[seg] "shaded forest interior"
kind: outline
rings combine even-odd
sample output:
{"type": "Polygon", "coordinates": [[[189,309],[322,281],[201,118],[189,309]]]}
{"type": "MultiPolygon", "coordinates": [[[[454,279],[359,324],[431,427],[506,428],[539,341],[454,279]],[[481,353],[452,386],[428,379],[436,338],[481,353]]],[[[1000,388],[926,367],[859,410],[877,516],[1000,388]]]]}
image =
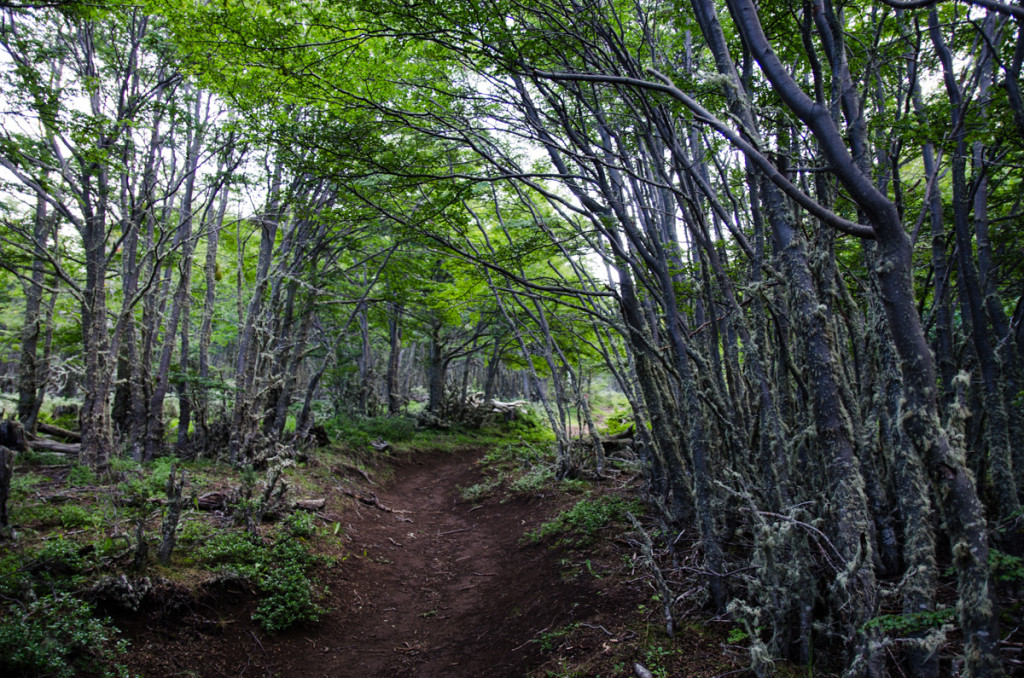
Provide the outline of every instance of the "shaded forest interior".
{"type": "MultiPolygon", "coordinates": [[[[1021,180],[1024,163],[1024,10],[998,0],[801,2],[558,0],[356,0],[346,3],[238,2],[40,3],[0,0],[0,295],[0,387],[10,417],[0,429],[0,527],[3,531],[3,619],[27,633],[46,610],[90,625],[90,604],[35,577],[86,544],[49,534],[25,507],[50,462],[74,460],[72,477],[112,486],[127,522],[124,572],[173,563],[183,513],[224,511],[235,527],[211,562],[280,557],[303,582],[316,558],[294,544],[317,505],[300,506],[295,466],[339,465],[367,486],[345,486],[353,501],[381,509],[369,475],[393,453],[454,436],[519,445],[537,487],[617,486],[631,509],[600,515],[639,535],[668,635],[682,607],[731,622],[754,675],[769,675],[781,664],[849,676],[996,676],[1022,669],[1021,592],[1024,579],[1024,287],[1021,180]],[[682,600],[661,574],[689,558],[699,583],[682,600]],[[199,473],[222,476],[199,497],[188,482],[199,473]]],[[[317,617],[311,600],[297,612],[256,611],[268,633],[317,617]]],[[[103,530],[82,517],[62,526],[103,530]]]]}

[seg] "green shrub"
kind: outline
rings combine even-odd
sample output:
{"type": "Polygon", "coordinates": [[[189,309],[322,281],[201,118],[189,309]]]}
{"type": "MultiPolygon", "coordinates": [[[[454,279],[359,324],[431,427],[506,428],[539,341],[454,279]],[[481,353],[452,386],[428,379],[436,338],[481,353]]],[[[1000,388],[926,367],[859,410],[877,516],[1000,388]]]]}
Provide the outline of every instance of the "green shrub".
{"type": "Polygon", "coordinates": [[[85,569],[87,562],[83,555],[81,555],[79,545],[75,542],[62,536],[58,536],[47,541],[36,555],[35,561],[49,570],[71,573],[78,573],[85,569]]]}
{"type": "Polygon", "coordinates": [[[68,461],[63,455],[53,452],[30,448],[18,453],[17,462],[20,466],[31,465],[37,465],[41,466],[45,465],[54,466],[64,464],[68,461]]]}
{"type": "Polygon", "coordinates": [[[110,470],[114,473],[120,473],[139,469],[139,463],[128,456],[114,456],[110,458],[110,470]]]}
{"type": "Polygon", "coordinates": [[[33,678],[71,678],[84,672],[104,676],[127,675],[123,667],[111,666],[119,654],[125,653],[127,642],[115,639],[117,630],[111,626],[108,619],[96,619],[89,604],[65,594],[53,594],[42,597],[23,606],[19,604],[7,604],[0,613],[0,674],[33,678]]]}
{"type": "Polygon", "coordinates": [[[272,633],[284,630],[298,623],[317,621],[324,610],[314,601],[314,595],[307,572],[315,560],[300,544],[290,540],[280,540],[270,551],[272,561],[258,564],[256,575],[257,584],[263,594],[253,615],[253,619],[265,630],[272,633]]]}
{"type": "Polygon", "coordinates": [[[939,627],[954,620],[955,610],[951,608],[942,608],[934,610],[928,610],[914,613],[881,615],[870,620],[863,625],[866,630],[876,629],[890,635],[901,636],[907,636],[931,628],[939,627]]]}
{"type": "Polygon", "coordinates": [[[103,517],[87,508],[77,504],[63,504],[57,510],[57,521],[64,527],[68,529],[81,528],[98,527],[103,524],[103,517]]]}
{"type": "Polygon", "coordinates": [[[501,483],[501,477],[495,477],[470,486],[459,488],[460,496],[464,501],[471,502],[477,502],[489,496],[501,483]]]}
{"type": "Polygon", "coordinates": [[[167,480],[171,470],[172,465],[180,466],[180,462],[176,457],[170,456],[168,457],[160,457],[146,464],[148,473],[145,476],[145,483],[150,496],[164,496],[167,480]]]}
{"type": "Polygon", "coordinates": [[[72,503],[60,504],[50,504],[34,501],[20,501],[10,506],[10,522],[15,525],[23,525],[34,522],[38,523],[42,527],[53,527],[58,526],[66,529],[93,528],[101,526],[105,518],[100,514],[86,506],[72,503]]]}
{"type": "Polygon", "coordinates": [[[512,481],[509,485],[509,489],[514,492],[524,494],[528,494],[536,492],[545,487],[553,485],[555,478],[554,472],[549,466],[543,465],[539,465],[532,468],[524,474],[512,481]]]}
{"type": "Polygon", "coordinates": [[[216,528],[212,525],[204,520],[200,519],[182,521],[178,537],[178,541],[186,544],[194,544],[207,541],[210,537],[216,533],[216,528]]]}
{"type": "Polygon", "coordinates": [[[416,420],[411,417],[403,416],[385,417],[368,417],[364,418],[341,416],[328,421],[325,426],[332,440],[355,447],[367,447],[371,441],[382,439],[393,443],[406,441],[412,439],[416,432],[416,420]]]}
{"type": "Polygon", "coordinates": [[[0,557],[0,596],[7,598],[17,598],[31,587],[31,581],[27,573],[27,565],[25,557],[16,552],[9,552],[0,557]]]}
{"type": "Polygon", "coordinates": [[[518,468],[529,468],[554,459],[553,450],[544,445],[533,445],[521,440],[514,443],[507,443],[493,446],[481,460],[481,466],[485,468],[491,467],[503,470],[508,470],[518,468]]]}
{"type": "Polygon", "coordinates": [[[74,464],[70,469],[66,481],[67,487],[81,487],[95,485],[97,477],[94,471],[86,466],[78,464],[74,464]]]}
{"type": "Polygon", "coordinates": [[[18,472],[12,476],[9,487],[10,499],[21,499],[27,497],[33,492],[33,488],[48,479],[33,473],[28,473],[18,472]]]}
{"type": "Polygon", "coordinates": [[[600,430],[601,433],[607,435],[615,435],[624,432],[634,424],[634,420],[632,411],[628,404],[616,406],[613,412],[608,416],[600,430]]]}
{"type": "Polygon", "coordinates": [[[35,586],[37,590],[55,590],[72,591],[83,581],[86,572],[93,564],[82,554],[82,550],[77,543],[61,536],[48,540],[32,559],[27,568],[33,576],[35,586]]]}
{"type": "Polygon", "coordinates": [[[993,548],[989,550],[989,565],[993,574],[998,581],[1005,582],[1020,582],[1024,581],[1024,558],[1006,553],[997,549],[993,548]]]}
{"type": "Polygon", "coordinates": [[[297,511],[285,518],[284,524],[290,535],[294,537],[303,538],[311,537],[315,532],[315,526],[313,514],[303,511],[297,511]]]}
{"type": "Polygon", "coordinates": [[[641,502],[635,499],[628,501],[618,497],[603,496],[595,499],[582,499],[571,508],[559,514],[554,520],[542,524],[538,530],[528,533],[528,537],[534,541],[539,541],[544,538],[559,535],[565,535],[557,543],[561,545],[570,545],[585,546],[593,543],[598,531],[604,527],[624,519],[627,512],[639,513],[642,508],[641,502]]]}
{"type": "Polygon", "coordinates": [[[220,564],[252,582],[261,593],[253,619],[268,632],[282,631],[297,623],[316,621],[324,610],[315,602],[315,595],[309,573],[316,560],[290,533],[281,534],[271,547],[252,540],[244,532],[224,532],[211,539],[198,552],[201,558],[215,564],[220,564]]]}
{"type": "Polygon", "coordinates": [[[244,565],[254,563],[262,552],[263,547],[252,540],[246,533],[238,531],[223,531],[216,534],[196,551],[198,558],[211,564],[244,565]]]}

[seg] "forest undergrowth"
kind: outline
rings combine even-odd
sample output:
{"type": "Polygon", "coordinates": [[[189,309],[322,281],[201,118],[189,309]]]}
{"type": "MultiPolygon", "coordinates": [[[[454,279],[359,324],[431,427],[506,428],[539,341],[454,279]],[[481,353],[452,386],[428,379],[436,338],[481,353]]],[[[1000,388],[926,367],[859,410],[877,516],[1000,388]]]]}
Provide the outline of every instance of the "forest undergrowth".
{"type": "MultiPolygon", "coordinates": [[[[438,458],[466,459],[465,482],[441,489],[470,515],[480,509],[518,512],[515,545],[503,559],[534,558],[544,566],[537,582],[503,582],[514,591],[520,586],[523,605],[566,588],[565,613],[551,613],[558,622],[526,630],[529,653],[510,675],[557,676],[709,676],[746,674],[752,644],[764,629],[756,617],[710,613],[698,537],[691,529],[671,530],[655,505],[645,502],[643,469],[631,451],[609,457],[600,475],[584,451],[575,458],[577,472],[559,479],[551,433],[529,412],[517,420],[479,429],[419,430],[412,418],[342,418],[327,423],[325,433],[334,443],[318,448],[284,449],[259,468],[235,468],[221,460],[164,457],[142,464],[117,456],[104,476],[58,454],[28,450],[18,455],[10,485],[9,521],[14,533],[0,545],[0,670],[11,676],[160,675],[164,660],[186,668],[212,652],[205,644],[223,642],[225,627],[236,624],[249,630],[259,647],[284,658],[298,639],[328,636],[358,579],[339,581],[339,573],[395,562],[378,551],[380,540],[399,546],[394,537],[352,525],[362,511],[403,521],[420,507],[392,505],[385,489],[414,472],[430,476],[438,458]],[[165,650],[183,656],[156,660],[149,631],[156,625],[176,643],[165,650]],[[189,612],[200,606],[209,611],[197,617],[189,612]]],[[[952,624],[952,596],[934,612],[911,614],[889,609],[871,621],[872,628],[895,638],[910,638],[952,624]]],[[[840,675],[841,662],[820,657],[808,667],[775,662],[776,675],[840,675]]],[[[622,434],[629,426],[620,409],[610,404],[598,417],[604,434],[622,434]]],[[[1024,579],[1019,560],[1006,557],[993,563],[998,579],[1009,586],[1024,579]]],[[[943,665],[952,666],[961,648],[952,633],[940,651],[943,665]]],[[[228,668],[233,651],[213,649],[228,668]]],[[[738,532],[731,548],[743,551],[745,536],[738,532]]],[[[952,571],[946,562],[943,577],[952,590],[952,571]]],[[[215,675],[197,667],[179,675],[215,675]]],[[[436,608],[417,614],[424,620],[439,613],[436,608]]],[[[1002,613],[1010,622],[1017,608],[1009,606],[1002,613]]],[[[520,615],[517,603],[508,618],[520,615]]]]}
{"type": "MultiPolygon", "coordinates": [[[[588,472],[558,480],[550,432],[529,412],[515,421],[475,430],[422,431],[408,418],[344,418],[327,423],[330,446],[300,450],[283,449],[259,468],[235,468],[221,460],[162,457],[143,464],[118,456],[102,476],[61,454],[27,450],[16,455],[8,504],[11,533],[0,545],[0,670],[9,676],[152,675],[154,661],[144,629],[167,627],[170,639],[189,635],[205,646],[223,635],[223,628],[234,623],[248,628],[262,648],[316,630],[346,599],[335,578],[356,562],[387,562],[385,557],[369,554],[371,537],[351,534],[353,515],[363,510],[384,515],[410,513],[384,504],[382,490],[422,458],[464,457],[473,481],[444,489],[469,511],[528,503],[534,521],[516,529],[514,548],[537,552],[554,587],[583,587],[598,597],[582,611],[580,599],[569,603],[565,620],[529,631],[530,669],[536,675],[624,675],[638,662],[658,676],[697,675],[695,666],[735,669],[744,665],[743,650],[727,643],[732,625],[723,619],[705,625],[696,603],[694,621],[682,618],[675,639],[665,633],[665,599],[651,575],[650,556],[663,559],[667,552],[651,552],[629,521],[646,521],[644,503],[637,498],[642,479],[635,458],[611,458],[602,478],[588,472]],[[188,611],[206,607],[200,622],[188,611]]],[[[605,430],[618,431],[624,426],[611,410],[601,417],[605,430]]],[[[168,646],[167,653],[184,652],[173,664],[189,666],[186,646],[168,646]]],[[[206,675],[210,669],[195,668],[180,675],[206,675]]],[[[523,605],[539,593],[523,589],[523,605]]]]}

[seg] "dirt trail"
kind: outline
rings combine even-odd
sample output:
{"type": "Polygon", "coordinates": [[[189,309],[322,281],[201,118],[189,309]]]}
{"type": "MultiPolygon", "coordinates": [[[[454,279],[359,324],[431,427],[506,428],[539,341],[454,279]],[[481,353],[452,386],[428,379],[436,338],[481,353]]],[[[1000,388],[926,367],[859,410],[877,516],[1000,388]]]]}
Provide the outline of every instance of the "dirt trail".
{"type": "Polygon", "coordinates": [[[475,462],[478,454],[420,456],[396,469],[396,480],[376,495],[394,514],[362,506],[343,523],[358,557],[337,565],[333,584],[335,611],[314,632],[304,634],[300,647],[289,641],[267,652],[287,675],[331,676],[521,676],[538,658],[537,633],[569,622],[573,604],[586,602],[586,588],[561,581],[553,556],[546,548],[522,543],[523,532],[536,526],[546,517],[543,501],[535,498],[476,504],[460,501],[458,489],[481,481],[475,462]]]}
{"type": "Polygon", "coordinates": [[[157,614],[133,624],[134,667],[149,676],[231,676],[338,677],[411,676],[422,677],[523,676],[543,661],[537,635],[585,617],[602,599],[585,583],[561,579],[555,552],[523,540],[524,532],[547,520],[555,508],[542,496],[470,503],[460,500],[458,488],[480,483],[479,452],[453,454],[425,453],[398,464],[392,483],[371,489],[389,513],[340,495],[329,500],[328,511],[342,517],[343,543],[348,555],[326,572],[330,612],[315,626],[268,637],[258,632],[249,617],[255,604],[243,590],[220,591],[209,600],[186,604],[178,614],[157,614]]]}

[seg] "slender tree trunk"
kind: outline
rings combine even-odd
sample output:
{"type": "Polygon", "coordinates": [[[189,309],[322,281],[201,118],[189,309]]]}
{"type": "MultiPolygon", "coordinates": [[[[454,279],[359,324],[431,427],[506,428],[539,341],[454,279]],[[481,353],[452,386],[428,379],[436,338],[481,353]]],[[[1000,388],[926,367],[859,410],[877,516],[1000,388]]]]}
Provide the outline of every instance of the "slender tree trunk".
{"type": "Polygon", "coordinates": [[[366,308],[362,307],[357,313],[357,320],[359,325],[360,347],[360,354],[357,362],[359,373],[359,411],[364,416],[373,416],[375,407],[374,400],[373,367],[374,359],[370,337],[369,320],[366,308]]]}
{"type": "Polygon", "coordinates": [[[38,200],[33,225],[33,256],[30,281],[25,288],[25,303],[24,324],[22,329],[18,379],[18,418],[27,432],[34,435],[36,430],[38,412],[40,407],[41,384],[45,384],[45,375],[38,352],[40,334],[42,330],[41,315],[45,276],[44,259],[47,240],[52,228],[52,220],[47,213],[47,203],[40,197],[38,200]]]}
{"type": "Polygon", "coordinates": [[[86,218],[85,229],[83,236],[86,264],[86,281],[81,306],[84,361],[85,365],[84,380],[85,396],[80,416],[82,438],[80,458],[82,463],[99,473],[106,472],[113,449],[111,434],[108,400],[112,385],[112,378],[110,362],[110,339],[107,328],[105,233],[104,214],[100,212],[86,218]]]}
{"type": "Polygon", "coordinates": [[[400,412],[402,405],[402,399],[400,391],[400,373],[402,330],[401,322],[402,316],[402,306],[394,302],[389,302],[388,326],[389,330],[389,350],[387,367],[386,382],[388,410],[388,416],[395,416],[400,412]]]}
{"type": "Polygon", "coordinates": [[[953,134],[956,145],[952,160],[952,195],[955,233],[957,248],[958,279],[964,294],[971,323],[971,334],[980,369],[984,391],[983,401],[988,423],[985,436],[988,450],[988,464],[998,503],[999,517],[1004,519],[1019,513],[1020,509],[1014,472],[1009,434],[1009,421],[1003,398],[1000,376],[1000,369],[992,343],[988,320],[985,315],[983,295],[977,269],[972,258],[973,250],[973,234],[970,227],[966,173],[967,150],[965,117],[967,106],[953,70],[952,56],[945,44],[940,32],[937,12],[933,8],[929,13],[929,32],[933,43],[943,65],[947,92],[951,102],[953,134]]]}
{"type": "MultiPolygon", "coordinates": [[[[162,453],[164,438],[163,403],[170,384],[170,370],[175,344],[178,337],[179,326],[183,327],[181,338],[182,348],[181,363],[183,380],[187,377],[189,324],[188,320],[191,303],[191,272],[194,246],[192,235],[193,213],[193,197],[201,147],[204,137],[201,117],[203,96],[196,94],[188,137],[187,154],[185,165],[184,191],[179,206],[179,221],[174,244],[179,249],[180,255],[178,262],[178,283],[172,296],[170,315],[164,330],[164,337],[155,386],[150,399],[145,458],[149,459],[162,453]]],[[[179,423],[178,448],[184,447],[189,421],[187,398],[179,399],[179,423]],[[183,414],[186,422],[182,426],[183,414]]]]}
{"type": "Polygon", "coordinates": [[[427,357],[428,403],[428,411],[438,417],[444,417],[444,396],[447,364],[444,359],[443,348],[440,337],[440,325],[435,325],[431,330],[429,341],[427,357]]]}
{"type": "MultiPolygon", "coordinates": [[[[218,272],[217,256],[221,230],[224,222],[231,185],[227,182],[222,188],[215,216],[207,226],[204,272],[205,286],[203,306],[200,324],[198,344],[198,369],[199,383],[197,388],[196,409],[196,427],[200,439],[196,445],[203,451],[209,446],[210,384],[211,377],[209,352],[212,339],[218,272]]],[[[233,137],[229,137],[229,145],[233,137]]]]}
{"type": "MultiPolygon", "coordinates": [[[[235,364],[236,395],[231,424],[231,435],[229,445],[229,459],[232,464],[242,463],[249,452],[249,447],[258,423],[254,400],[256,395],[254,390],[259,357],[257,337],[257,329],[263,315],[264,297],[269,280],[269,274],[276,236],[281,219],[280,206],[282,183],[283,163],[279,160],[275,165],[266,212],[260,222],[260,248],[255,277],[256,282],[247,311],[243,314],[240,309],[239,318],[244,317],[244,322],[239,339],[238,352],[235,364]]],[[[238,304],[242,305],[240,293],[238,304]]]]}

